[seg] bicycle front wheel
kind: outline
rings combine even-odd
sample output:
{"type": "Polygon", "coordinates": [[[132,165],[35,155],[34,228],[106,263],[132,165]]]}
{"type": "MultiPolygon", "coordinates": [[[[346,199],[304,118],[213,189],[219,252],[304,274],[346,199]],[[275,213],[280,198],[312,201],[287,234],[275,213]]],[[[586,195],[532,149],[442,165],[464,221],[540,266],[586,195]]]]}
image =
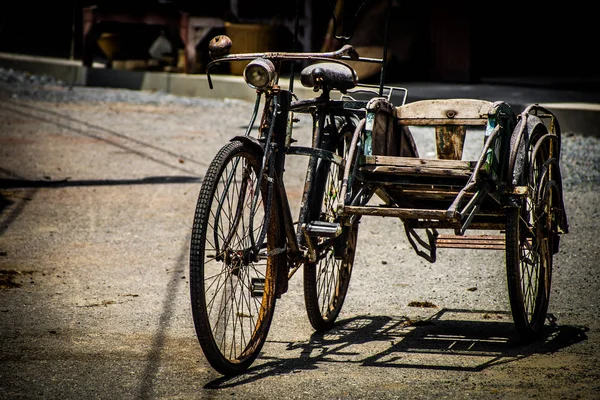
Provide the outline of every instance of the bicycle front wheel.
{"type": "Polygon", "coordinates": [[[231,142],[222,148],[212,162],[204,178],[197,202],[192,231],[190,257],[190,284],[192,313],[198,340],[208,361],[214,369],[225,375],[234,375],[245,371],[257,357],[266,339],[273,315],[276,301],[277,272],[281,256],[268,256],[281,253],[274,249],[282,247],[276,202],[267,203],[267,180],[263,178],[259,194],[257,190],[261,164],[261,152],[241,142],[231,142]],[[263,243],[257,243],[263,237],[263,243]]]}

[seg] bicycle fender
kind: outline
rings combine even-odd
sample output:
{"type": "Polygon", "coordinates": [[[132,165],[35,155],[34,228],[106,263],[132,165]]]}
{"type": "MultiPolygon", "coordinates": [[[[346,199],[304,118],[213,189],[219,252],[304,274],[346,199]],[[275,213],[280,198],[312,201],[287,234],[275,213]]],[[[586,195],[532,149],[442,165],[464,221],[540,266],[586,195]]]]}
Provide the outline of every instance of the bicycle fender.
{"type": "MultiPolygon", "coordinates": [[[[273,200],[276,203],[280,221],[285,221],[283,226],[293,226],[293,221],[290,210],[289,204],[283,183],[277,175],[275,177],[275,188],[273,200]]],[[[288,289],[288,276],[290,265],[284,257],[278,273],[276,295],[279,299],[288,289]]],[[[245,136],[235,136],[229,140],[232,141],[239,141],[251,147],[262,155],[264,155],[264,146],[259,140],[253,137],[245,136]]],[[[294,242],[293,235],[295,235],[295,231],[285,229],[286,241],[287,242],[286,249],[289,244],[294,242]]]]}
{"type": "MultiPolygon", "coordinates": [[[[287,220],[291,224],[293,224],[288,201],[284,185],[280,179],[276,174],[275,179],[275,191],[273,201],[277,202],[281,220],[287,220]]],[[[259,152],[261,157],[264,155],[264,145],[256,138],[248,136],[236,136],[230,139],[231,142],[238,141],[243,143],[251,147],[258,152],[259,152]]]]}
{"type": "Polygon", "coordinates": [[[247,144],[254,148],[262,154],[263,156],[264,152],[264,147],[262,143],[257,139],[253,137],[247,136],[235,136],[229,140],[232,142],[235,141],[243,142],[241,143],[247,144]]]}
{"type": "Polygon", "coordinates": [[[523,115],[522,113],[521,118],[515,127],[510,142],[510,155],[508,168],[509,178],[512,184],[517,185],[522,181],[523,174],[526,174],[527,162],[527,147],[529,143],[531,132],[534,132],[538,125],[544,125],[541,119],[534,115],[523,115]]]}

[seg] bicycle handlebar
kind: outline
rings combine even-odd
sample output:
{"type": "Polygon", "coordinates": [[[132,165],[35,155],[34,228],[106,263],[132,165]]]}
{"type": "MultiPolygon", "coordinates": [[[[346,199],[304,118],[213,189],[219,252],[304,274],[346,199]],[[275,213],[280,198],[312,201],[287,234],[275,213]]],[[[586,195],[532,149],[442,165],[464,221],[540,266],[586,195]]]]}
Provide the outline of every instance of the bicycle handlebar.
{"type": "Polygon", "coordinates": [[[312,53],[275,52],[253,53],[243,53],[230,55],[229,51],[232,45],[231,39],[225,35],[219,35],[212,39],[209,45],[209,56],[215,61],[224,61],[228,60],[232,61],[253,59],[261,57],[272,59],[283,59],[298,60],[316,58],[333,58],[338,59],[347,56],[352,60],[359,61],[359,55],[352,45],[347,44],[338,50],[330,52],[312,53]]]}
{"type": "Polygon", "coordinates": [[[225,35],[219,35],[212,39],[209,45],[209,54],[213,60],[207,65],[206,70],[210,88],[212,89],[212,82],[210,78],[210,70],[213,66],[222,62],[249,61],[259,58],[264,58],[272,60],[278,60],[297,61],[304,60],[311,61],[315,60],[336,62],[351,68],[351,67],[343,61],[354,61],[372,63],[382,63],[384,59],[370,58],[361,58],[355,48],[351,44],[346,44],[336,51],[328,52],[273,52],[251,53],[228,54],[232,44],[231,39],[225,35]]]}

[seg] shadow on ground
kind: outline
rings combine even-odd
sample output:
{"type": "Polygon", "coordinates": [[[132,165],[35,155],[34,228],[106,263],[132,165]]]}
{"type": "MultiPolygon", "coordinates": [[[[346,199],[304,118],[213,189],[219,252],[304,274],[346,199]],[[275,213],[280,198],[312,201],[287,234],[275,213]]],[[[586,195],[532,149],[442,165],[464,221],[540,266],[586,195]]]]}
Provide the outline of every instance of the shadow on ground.
{"type": "Polygon", "coordinates": [[[473,372],[480,372],[492,366],[513,362],[538,354],[549,354],[587,339],[588,328],[556,324],[554,317],[549,315],[550,324],[546,326],[539,341],[524,345],[516,335],[510,314],[506,312],[479,310],[443,309],[430,318],[423,320],[411,320],[407,318],[395,318],[380,316],[361,316],[341,321],[330,331],[323,333],[314,333],[308,342],[287,342],[286,350],[301,350],[301,357],[293,359],[262,357],[266,362],[251,368],[244,374],[234,377],[221,377],[208,383],[204,387],[210,389],[222,389],[252,382],[269,376],[282,375],[301,370],[312,370],[324,363],[351,363],[367,367],[406,368],[426,370],[447,370],[473,372]],[[355,346],[371,342],[390,343],[384,349],[364,357],[357,353],[355,346]]]}

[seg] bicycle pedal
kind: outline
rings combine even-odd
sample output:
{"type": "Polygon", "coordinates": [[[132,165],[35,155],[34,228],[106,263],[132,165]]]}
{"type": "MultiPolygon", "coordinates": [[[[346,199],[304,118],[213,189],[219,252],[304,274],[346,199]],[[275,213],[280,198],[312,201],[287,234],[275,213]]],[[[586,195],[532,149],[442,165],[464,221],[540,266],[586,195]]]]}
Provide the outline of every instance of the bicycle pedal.
{"type": "Polygon", "coordinates": [[[306,233],[308,235],[312,237],[336,237],[340,235],[342,231],[342,227],[339,223],[331,222],[317,221],[313,221],[303,225],[303,229],[306,233]]]}

